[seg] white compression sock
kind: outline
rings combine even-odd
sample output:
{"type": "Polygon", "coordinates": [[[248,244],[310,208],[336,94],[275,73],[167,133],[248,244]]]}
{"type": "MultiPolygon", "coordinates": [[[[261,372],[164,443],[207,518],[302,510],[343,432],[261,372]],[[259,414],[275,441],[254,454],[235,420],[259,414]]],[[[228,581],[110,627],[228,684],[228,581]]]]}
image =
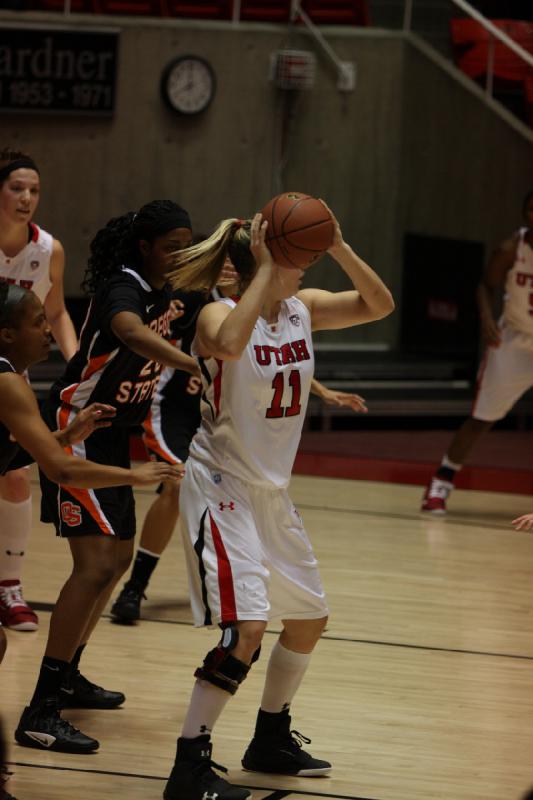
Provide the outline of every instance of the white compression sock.
{"type": "Polygon", "coordinates": [[[197,680],[194,686],[189,706],[182,730],[181,736],[185,738],[193,738],[205,734],[210,734],[215,724],[231,696],[231,694],[203,680],[197,680]]]}
{"type": "Polygon", "coordinates": [[[32,509],[32,502],[31,498],[18,503],[14,503],[0,498],[0,581],[20,579],[22,571],[24,553],[26,549],[31,529],[32,509]]]}
{"type": "Polygon", "coordinates": [[[451,461],[446,454],[442,457],[441,466],[447,468],[455,470],[453,471],[457,471],[461,470],[462,466],[462,465],[451,461]]]}
{"type": "Polygon", "coordinates": [[[278,641],[272,650],[269,661],[261,704],[261,710],[271,713],[278,713],[290,704],[302,680],[311,658],[311,653],[299,653],[287,649],[278,641]]]}

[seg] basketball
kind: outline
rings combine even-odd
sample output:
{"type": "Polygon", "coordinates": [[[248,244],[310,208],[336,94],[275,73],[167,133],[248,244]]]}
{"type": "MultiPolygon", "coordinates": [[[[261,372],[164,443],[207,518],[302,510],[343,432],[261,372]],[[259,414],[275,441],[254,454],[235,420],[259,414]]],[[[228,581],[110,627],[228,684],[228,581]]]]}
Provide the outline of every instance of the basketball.
{"type": "Polygon", "coordinates": [[[334,233],[334,223],[330,214],[322,202],[311,196],[296,192],[286,192],[273,198],[262,210],[263,219],[268,221],[265,241],[275,262],[284,267],[306,269],[318,259],[332,244],[334,233]]]}

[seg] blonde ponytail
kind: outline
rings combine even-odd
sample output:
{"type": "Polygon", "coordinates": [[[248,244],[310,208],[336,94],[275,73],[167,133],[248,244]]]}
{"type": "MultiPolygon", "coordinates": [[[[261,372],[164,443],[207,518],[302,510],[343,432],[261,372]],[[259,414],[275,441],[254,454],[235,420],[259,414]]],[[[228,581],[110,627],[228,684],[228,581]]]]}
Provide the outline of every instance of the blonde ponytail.
{"type": "Polygon", "coordinates": [[[167,277],[174,289],[195,290],[212,290],[216,284],[226,257],[230,243],[241,221],[237,219],[227,219],[222,221],[211,236],[203,241],[188,248],[176,252],[172,257],[173,269],[168,273],[167,277]]]}

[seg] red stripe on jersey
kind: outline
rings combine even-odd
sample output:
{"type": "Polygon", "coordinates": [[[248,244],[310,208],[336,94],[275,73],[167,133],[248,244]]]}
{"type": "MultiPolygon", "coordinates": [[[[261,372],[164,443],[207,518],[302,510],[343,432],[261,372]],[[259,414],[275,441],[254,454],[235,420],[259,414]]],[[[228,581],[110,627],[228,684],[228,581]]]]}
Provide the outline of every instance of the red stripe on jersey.
{"type": "Polygon", "coordinates": [[[39,241],[38,240],[39,234],[39,229],[38,227],[35,223],[31,222],[29,223],[30,235],[30,241],[35,242],[39,241]]]}
{"type": "Polygon", "coordinates": [[[216,362],[218,366],[218,371],[215,376],[213,384],[214,392],[214,401],[216,412],[217,417],[220,410],[221,385],[222,377],[223,361],[216,359],[216,362]]]}
{"type": "Polygon", "coordinates": [[[210,520],[211,532],[217,557],[219,590],[221,610],[221,622],[231,622],[236,621],[237,617],[235,597],[234,593],[232,571],[220,532],[211,514],[209,514],[210,520]]]}

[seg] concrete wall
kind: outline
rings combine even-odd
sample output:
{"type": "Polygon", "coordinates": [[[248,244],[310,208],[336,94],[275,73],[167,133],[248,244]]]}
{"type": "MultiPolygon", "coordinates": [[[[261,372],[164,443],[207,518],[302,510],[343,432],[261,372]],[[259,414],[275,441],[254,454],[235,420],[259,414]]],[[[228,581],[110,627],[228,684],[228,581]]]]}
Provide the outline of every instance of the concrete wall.
{"type": "MultiPolygon", "coordinates": [[[[172,197],[189,209],[197,230],[208,231],[223,216],[248,216],[278,191],[282,112],[279,94],[268,81],[269,53],[286,46],[314,48],[303,34],[288,40],[285,27],[251,25],[238,29],[222,24],[107,18],[103,22],[121,27],[117,110],[112,119],[1,115],[0,141],[28,149],[42,166],[43,194],[37,220],[64,242],[67,253],[67,293],[77,294],[90,237],[110,217],[157,197],[172,197]],[[192,121],[171,114],[159,99],[159,79],[164,66],[176,55],[192,52],[208,58],[217,73],[218,93],[207,113],[192,121]]],[[[394,32],[330,29],[327,37],[341,58],[358,62],[358,84],[354,94],[342,95],[337,91],[335,72],[320,55],[316,88],[300,95],[295,107],[282,179],[284,187],[323,196],[337,213],[347,239],[377,269],[398,296],[401,279],[401,243],[404,230],[488,240],[507,232],[517,223],[516,205],[531,179],[531,156],[521,137],[394,32]]],[[[327,336],[360,343],[396,343],[398,319],[396,315],[378,324],[327,336]]],[[[333,288],[343,286],[344,275],[326,258],[309,272],[308,283],[333,288]]],[[[0,19],[59,22],[58,15],[0,13],[0,19]]],[[[68,24],[95,26],[95,20],[79,15],[68,24]]]]}

